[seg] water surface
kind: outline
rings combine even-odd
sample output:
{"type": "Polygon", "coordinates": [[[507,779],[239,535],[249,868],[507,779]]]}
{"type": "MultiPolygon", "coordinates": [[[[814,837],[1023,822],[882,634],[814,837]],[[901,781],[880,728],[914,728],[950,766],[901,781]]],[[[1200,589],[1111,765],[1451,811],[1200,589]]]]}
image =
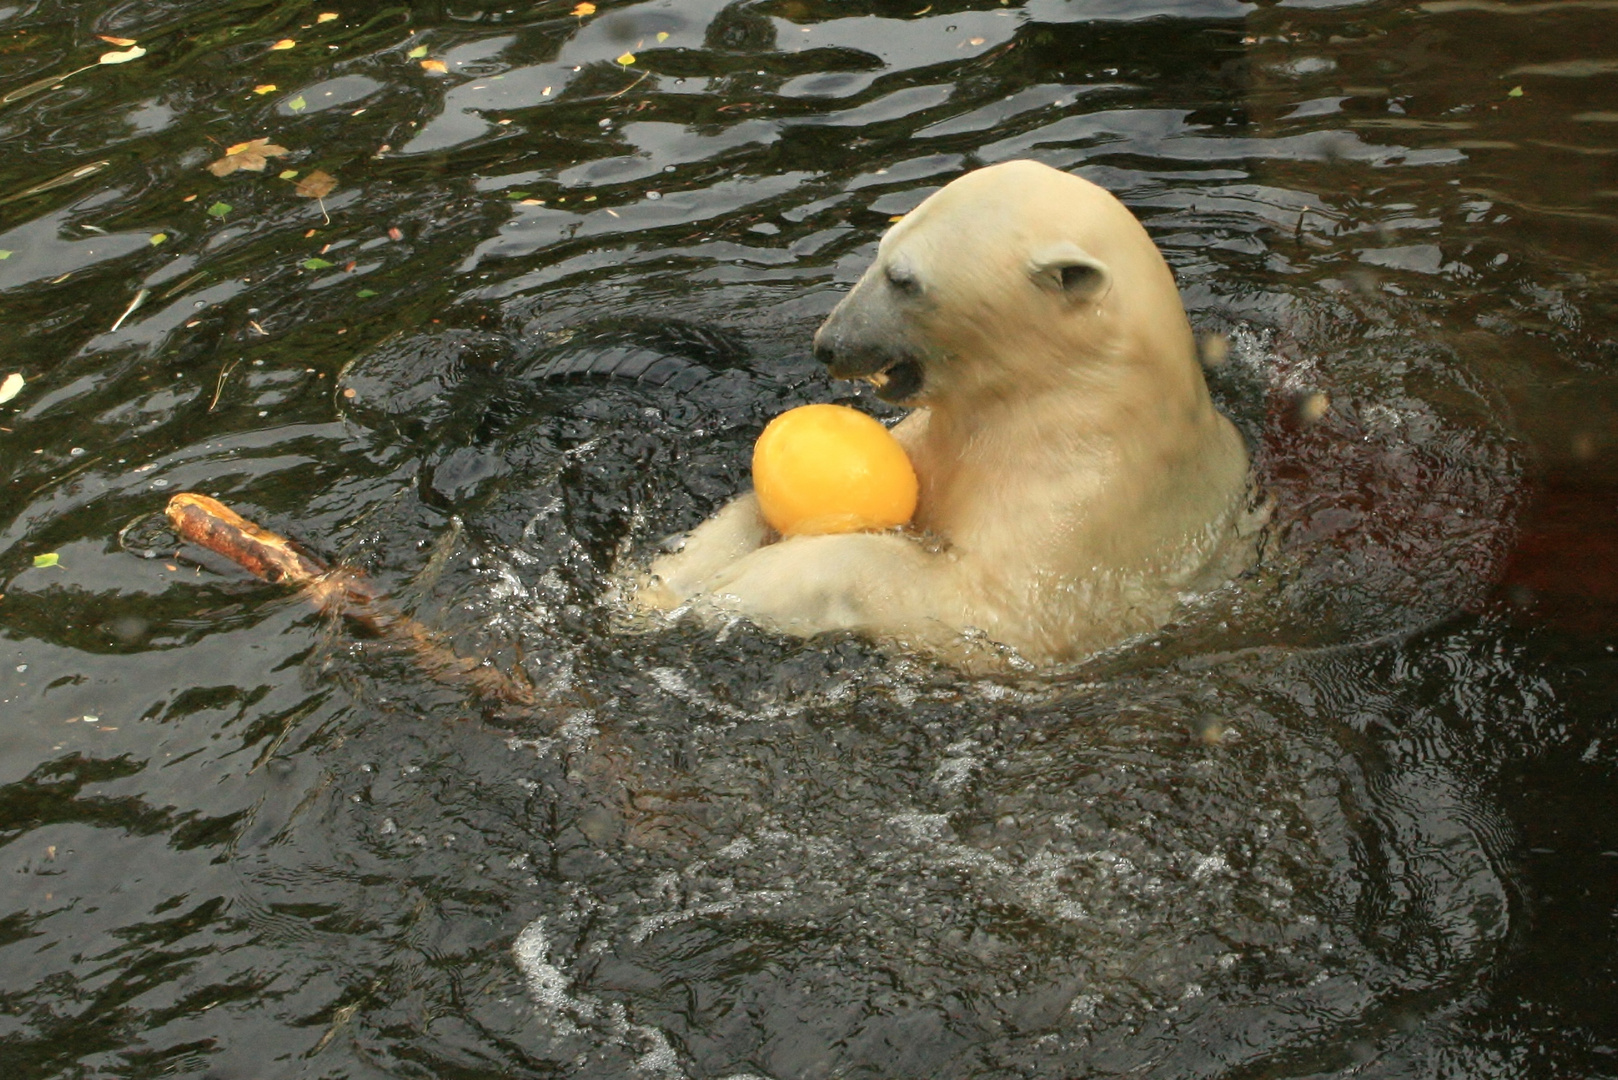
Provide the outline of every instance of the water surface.
{"type": "Polygon", "coordinates": [[[0,841],[0,1069],[7,1077],[535,1077],[1614,1076],[1613,918],[1618,472],[1611,164],[1618,145],[1613,13],[1596,4],[1117,2],[691,2],[322,7],[21,2],[0,8],[0,370],[27,383],[0,411],[0,841]],[[1210,382],[1249,438],[1281,523],[1261,570],[1175,626],[1069,671],[979,680],[846,638],[788,641],[747,628],[626,627],[613,577],[745,486],[749,446],[770,415],[802,401],[875,401],[817,371],[807,342],[891,221],[967,167],[1030,156],[1106,184],[1141,217],[1175,269],[1198,331],[1230,343],[1210,382]],[[200,490],[370,576],[457,649],[533,681],[537,705],[492,703],[425,675],[399,648],[166,538],[151,518],[174,491],[200,490]],[[253,138],[285,149],[260,172],[205,167],[253,138]],[[145,56],[101,66],[101,36],[137,41],[145,56]],[[295,189],[317,169],[337,183],[319,200],[295,189]]]}

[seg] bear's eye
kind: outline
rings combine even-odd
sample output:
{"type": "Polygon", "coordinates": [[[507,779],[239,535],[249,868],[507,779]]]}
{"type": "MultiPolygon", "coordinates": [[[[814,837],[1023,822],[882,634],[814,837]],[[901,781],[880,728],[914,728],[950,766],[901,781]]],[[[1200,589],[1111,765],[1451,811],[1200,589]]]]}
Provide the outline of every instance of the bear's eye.
{"type": "Polygon", "coordinates": [[[885,268],[885,276],[890,285],[902,294],[909,296],[919,295],[921,291],[921,285],[919,279],[912,268],[902,262],[892,262],[885,268]]]}

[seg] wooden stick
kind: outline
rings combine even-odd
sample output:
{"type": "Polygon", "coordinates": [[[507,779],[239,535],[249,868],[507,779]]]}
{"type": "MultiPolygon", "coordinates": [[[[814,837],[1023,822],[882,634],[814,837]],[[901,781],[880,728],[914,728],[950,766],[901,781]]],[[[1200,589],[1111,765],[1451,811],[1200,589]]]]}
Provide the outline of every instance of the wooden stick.
{"type": "Polygon", "coordinates": [[[468,687],[480,696],[513,704],[534,705],[534,688],[524,679],[513,677],[477,659],[459,655],[430,628],[397,609],[357,571],[331,567],[294,547],[288,540],[247,520],[217,500],[197,493],[185,492],[172,497],[165,512],[181,537],[233,561],[263,581],[299,586],[319,609],[345,615],[383,637],[407,648],[422,671],[445,683],[468,687]]]}
{"type": "MultiPolygon", "coordinates": [[[[262,580],[298,586],[319,609],[343,615],[409,650],[420,670],[447,685],[467,688],[483,699],[530,707],[536,705],[535,689],[521,673],[511,676],[481,661],[458,654],[431,628],[403,613],[358,572],[342,567],[333,568],[297,548],[286,539],[247,520],[213,498],[190,492],[174,495],[167,507],[168,518],[181,537],[233,561],[262,580]]],[[[569,773],[619,818],[625,844],[653,850],[688,850],[701,836],[700,823],[682,811],[687,800],[680,790],[649,786],[640,774],[634,753],[606,732],[594,746],[570,756],[569,773]]]]}

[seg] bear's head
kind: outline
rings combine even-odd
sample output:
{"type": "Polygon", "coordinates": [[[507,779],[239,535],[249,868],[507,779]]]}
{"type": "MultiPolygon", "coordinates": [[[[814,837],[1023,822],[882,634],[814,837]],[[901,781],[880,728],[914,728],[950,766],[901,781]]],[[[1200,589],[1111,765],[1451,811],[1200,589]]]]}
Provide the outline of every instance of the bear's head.
{"type": "Polygon", "coordinates": [[[1176,385],[1205,396],[1189,326],[1171,272],[1140,223],[1115,197],[1093,183],[1035,162],[1013,161],[969,172],[937,191],[887,231],[874,262],[815,335],[815,353],[834,377],[870,379],[888,402],[941,408],[968,403],[975,407],[996,400],[1024,400],[1050,388],[1108,390],[1141,376],[1170,394],[1176,385]]]}

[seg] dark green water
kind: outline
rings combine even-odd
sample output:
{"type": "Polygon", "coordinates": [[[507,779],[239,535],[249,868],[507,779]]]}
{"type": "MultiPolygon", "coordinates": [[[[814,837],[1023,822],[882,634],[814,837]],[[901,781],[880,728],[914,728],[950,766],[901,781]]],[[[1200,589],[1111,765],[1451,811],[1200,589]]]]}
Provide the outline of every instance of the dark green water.
{"type": "Polygon", "coordinates": [[[1324,3],[801,0],[574,5],[0,4],[0,369],[26,379],[0,421],[0,1076],[11,1078],[974,1077],[1586,1077],[1618,1075],[1618,786],[1618,631],[1618,292],[1613,279],[1618,13],[1595,3],[1324,3]],[[859,397],[816,370],[807,342],[889,222],[963,169],[1023,155],[1076,171],[1117,191],[1165,249],[1199,330],[1231,337],[1214,389],[1250,437],[1283,526],[1262,571],[1186,623],[1069,672],[982,681],[849,640],[783,641],[747,628],[626,628],[612,577],[744,486],[751,439],[784,406],[859,397]],[[395,647],[166,538],[151,518],[177,490],[200,490],[374,578],[463,652],[533,679],[538,706],[496,706],[429,678],[395,647]],[[260,173],[207,171],[232,145],[261,138],[286,149],[260,173]],[[120,47],[95,36],[135,39],[147,54],[24,90],[120,47]],[[657,379],[557,374],[655,354],[657,379]],[[337,181],[320,201],[294,190],[316,169],[337,181]],[[1332,407],[1308,424],[1294,404],[1320,391],[1332,407]]]}

